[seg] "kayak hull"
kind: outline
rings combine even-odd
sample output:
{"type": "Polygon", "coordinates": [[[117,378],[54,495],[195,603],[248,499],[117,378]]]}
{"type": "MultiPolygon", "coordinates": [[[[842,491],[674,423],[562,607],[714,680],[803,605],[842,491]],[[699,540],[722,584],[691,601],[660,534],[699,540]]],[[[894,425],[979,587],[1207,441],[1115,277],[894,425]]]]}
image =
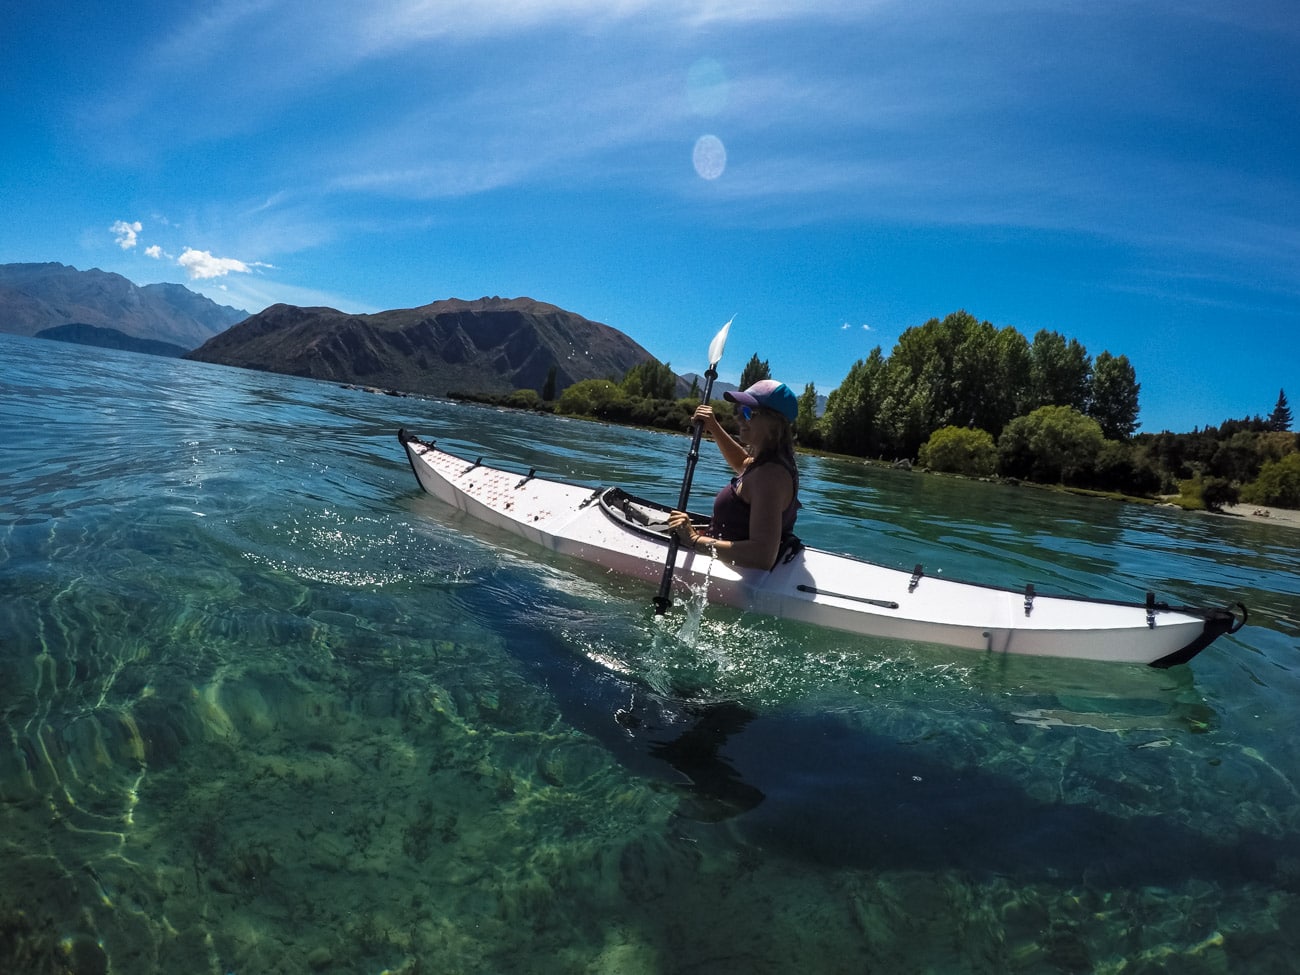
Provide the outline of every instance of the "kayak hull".
{"type": "MultiPolygon", "coordinates": [[[[802,548],[769,571],[736,567],[712,558],[708,552],[677,549],[673,583],[678,594],[706,586],[709,602],[867,636],[931,643],[977,651],[1168,666],[1187,661],[1216,638],[1243,625],[1228,609],[1200,610],[1157,603],[1149,593],[1145,604],[1056,596],[930,577],[918,566],[914,573],[812,548],[802,548]]],[[[589,562],[619,574],[657,584],[662,577],[670,543],[663,529],[668,508],[629,496],[617,488],[593,488],[490,467],[441,450],[401,430],[399,437],[418,482],[429,494],[475,518],[565,556],[589,562]]]]}

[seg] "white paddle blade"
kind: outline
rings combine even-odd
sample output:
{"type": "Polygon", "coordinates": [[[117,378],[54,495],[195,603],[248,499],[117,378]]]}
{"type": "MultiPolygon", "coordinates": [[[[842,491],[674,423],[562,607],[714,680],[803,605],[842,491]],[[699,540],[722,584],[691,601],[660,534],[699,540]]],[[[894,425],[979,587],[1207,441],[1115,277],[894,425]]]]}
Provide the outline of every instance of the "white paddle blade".
{"type": "Polygon", "coordinates": [[[708,355],[709,364],[711,368],[716,366],[722,358],[731,323],[735,320],[733,315],[713,339],[710,345],[708,355]]]}

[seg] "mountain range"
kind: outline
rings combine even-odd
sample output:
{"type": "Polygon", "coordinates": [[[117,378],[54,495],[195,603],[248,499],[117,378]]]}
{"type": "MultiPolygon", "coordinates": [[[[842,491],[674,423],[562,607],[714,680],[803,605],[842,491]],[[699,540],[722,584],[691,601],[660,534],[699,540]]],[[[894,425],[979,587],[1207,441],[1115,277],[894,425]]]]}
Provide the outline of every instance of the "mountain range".
{"type": "Polygon", "coordinates": [[[71,324],[110,328],[134,338],[167,343],[191,350],[249,315],[247,311],[221,305],[178,284],[167,283],[138,286],[119,274],[93,269],[83,271],[60,263],[20,263],[0,265],[0,330],[32,337],[49,328],[71,324]]]}
{"type": "MultiPolygon", "coordinates": [[[[330,308],[276,304],[255,314],[218,304],[178,284],[136,285],[120,275],[96,269],[83,271],[58,263],[0,265],[0,331],[104,347],[169,355],[185,354],[191,359],[344,383],[440,396],[452,393],[507,394],[519,388],[543,391],[552,377],[556,392],[587,378],[621,380],[633,366],[654,358],[644,347],[612,327],[532,298],[447,299],[412,308],[357,315],[330,308]]],[[[689,391],[689,380],[679,380],[679,395],[689,391]]]]}
{"type": "Polygon", "coordinates": [[[620,380],[633,365],[654,359],[648,351],[616,329],[546,303],[527,298],[484,297],[476,300],[446,299],[418,307],[361,315],[321,307],[309,308],[277,304],[241,322],[188,354],[187,358],[313,378],[442,396],[452,392],[507,393],[524,387],[542,391],[554,369],[554,388],[560,391],[578,381],[594,378],[620,380]]]}

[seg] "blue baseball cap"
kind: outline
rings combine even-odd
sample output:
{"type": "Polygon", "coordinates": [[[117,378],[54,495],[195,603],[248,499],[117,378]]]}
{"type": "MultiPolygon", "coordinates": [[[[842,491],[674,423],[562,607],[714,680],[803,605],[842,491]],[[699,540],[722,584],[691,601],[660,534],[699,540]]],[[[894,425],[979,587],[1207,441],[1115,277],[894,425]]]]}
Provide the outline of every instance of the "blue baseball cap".
{"type": "Polygon", "coordinates": [[[754,408],[760,407],[772,410],[780,414],[791,423],[796,422],[798,415],[798,402],[795,395],[786,384],[769,379],[757,381],[746,390],[737,392],[724,392],[724,398],[729,401],[754,408]]]}

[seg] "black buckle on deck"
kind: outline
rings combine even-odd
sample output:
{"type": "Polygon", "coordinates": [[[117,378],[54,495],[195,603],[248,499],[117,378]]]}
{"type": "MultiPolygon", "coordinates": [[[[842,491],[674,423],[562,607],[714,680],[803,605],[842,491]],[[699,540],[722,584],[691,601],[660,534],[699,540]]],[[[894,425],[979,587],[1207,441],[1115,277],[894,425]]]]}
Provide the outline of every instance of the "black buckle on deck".
{"type": "Polygon", "coordinates": [[[1026,584],[1024,595],[1024,612],[1026,617],[1030,616],[1032,611],[1034,598],[1036,594],[1033,583],[1026,584]]]}
{"type": "Polygon", "coordinates": [[[461,477],[469,473],[482,465],[483,459],[481,455],[475,462],[462,471],[461,477]]]}
{"type": "Polygon", "coordinates": [[[1156,609],[1155,594],[1149,590],[1146,594],[1147,623],[1150,628],[1154,628],[1156,624],[1155,615],[1156,609]]]}
{"type": "Polygon", "coordinates": [[[515,487],[516,490],[522,487],[530,480],[534,478],[536,472],[536,468],[530,468],[528,474],[523,478],[518,483],[515,487]]]}
{"type": "Polygon", "coordinates": [[[908,588],[910,594],[916,590],[923,575],[923,565],[917,564],[914,569],[908,588]]]}

